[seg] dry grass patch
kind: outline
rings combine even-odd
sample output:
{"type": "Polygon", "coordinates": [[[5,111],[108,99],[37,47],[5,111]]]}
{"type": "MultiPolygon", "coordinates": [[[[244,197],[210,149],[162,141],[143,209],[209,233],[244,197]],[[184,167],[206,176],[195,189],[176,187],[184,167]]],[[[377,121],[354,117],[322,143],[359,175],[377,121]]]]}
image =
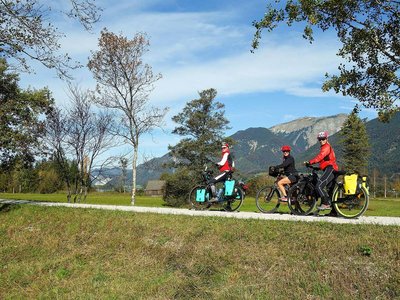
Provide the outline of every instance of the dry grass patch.
{"type": "Polygon", "coordinates": [[[393,226],[361,225],[341,225],[325,223],[306,223],[144,214],[77,209],[18,206],[12,209],[0,211],[0,298],[90,299],[94,298],[121,299],[129,298],[142,299],[324,299],[391,299],[400,297],[399,256],[400,228],[393,226]]]}

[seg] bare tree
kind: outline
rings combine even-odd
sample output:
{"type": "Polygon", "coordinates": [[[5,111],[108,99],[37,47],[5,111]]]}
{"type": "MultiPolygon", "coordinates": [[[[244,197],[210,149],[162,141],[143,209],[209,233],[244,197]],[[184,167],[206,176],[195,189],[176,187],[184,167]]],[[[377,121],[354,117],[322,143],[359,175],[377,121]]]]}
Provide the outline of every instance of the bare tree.
{"type": "Polygon", "coordinates": [[[121,173],[119,179],[119,191],[125,193],[126,189],[127,170],[128,163],[128,159],[124,157],[121,157],[119,160],[119,165],[121,169],[121,173]]]}
{"type": "Polygon", "coordinates": [[[66,141],[75,154],[75,159],[79,170],[77,184],[76,188],[78,197],[78,201],[81,201],[81,197],[86,198],[88,190],[91,184],[91,173],[95,159],[101,154],[110,149],[113,145],[112,135],[110,133],[113,122],[113,118],[110,114],[98,113],[94,113],[91,100],[91,93],[70,85],[69,90],[72,103],[72,107],[68,112],[69,119],[68,122],[68,136],[66,141]]]}
{"type": "Polygon", "coordinates": [[[139,143],[139,138],[144,134],[149,132],[155,127],[160,126],[168,108],[161,109],[153,107],[149,107],[149,95],[154,88],[154,83],[162,77],[161,74],[153,74],[152,69],[149,65],[143,63],[142,57],[148,50],[149,42],[145,34],[141,33],[137,33],[131,41],[121,35],[117,35],[104,29],[101,33],[99,40],[99,51],[93,52],[88,64],[88,66],[97,82],[97,90],[98,96],[96,102],[102,106],[117,111],[121,118],[118,135],[130,143],[133,147],[133,155],[132,166],[133,174],[132,183],[131,204],[135,205],[136,179],[136,173],[139,143]]]}
{"type": "Polygon", "coordinates": [[[46,134],[44,140],[48,149],[58,166],[60,174],[65,183],[67,191],[67,200],[69,204],[71,202],[72,188],[72,181],[68,158],[66,154],[67,153],[65,144],[67,133],[67,120],[65,116],[60,109],[56,107],[51,111],[47,117],[45,126],[46,134]]]}
{"type": "Polygon", "coordinates": [[[35,60],[40,62],[48,68],[57,70],[60,77],[72,77],[68,74],[68,70],[80,67],[79,62],[71,62],[71,58],[66,54],[59,54],[60,47],[59,40],[64,36],[52,23],[49,16],[58,12],[61,18],[64,14],[78,20],[86,30],[90,30],[93,24],[99,20],[99,14],[101,10],[94,3],[95,0],[69,0],[71,7],[69,11],[59,11],[55,4],[50,1],[38,0],[0,0],[0,56],[15,59],[18,67],[27,72],[32,72],[27,60],[35,60]]]}
{"type": "Polygon", "coordinates": [[[113,141],[113,137],[110,133],[113,125],[113,117],[108,114],[93,112],[90,92],[81,90],[77,87],[69,86],[70,97],[73,105],[63,114],[59,109],[55,109],[53,114],[49,118],[47,125],[47,140],[49,145],[53,151],[53,155],[63,172],[65,172],[65,180],[68,192],[67,196],[69,203],[71,200],[71,195],[74,194],[73,202],[80,202],[85,200],[93,178],[91,174],[96,160],[100,155],[114,146],[113,141]]]}

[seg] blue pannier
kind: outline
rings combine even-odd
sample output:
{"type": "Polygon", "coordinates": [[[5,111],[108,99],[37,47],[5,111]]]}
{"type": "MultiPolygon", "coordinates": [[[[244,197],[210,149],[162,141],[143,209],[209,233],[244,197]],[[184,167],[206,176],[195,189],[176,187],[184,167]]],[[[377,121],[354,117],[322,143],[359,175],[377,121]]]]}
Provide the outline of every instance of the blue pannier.
{"type": "Polygon", "coordinates": [[[196,202],[203,202],[205,201],[206,191],[205,189],[197,189],[196,192],[196,202]]]}
{"type": "Polygon", "coordinates": [[[235,180],[228,180],[226,181],[225,182],[225,196],[232,196],[233,192],[234,192],[235,180]]]}

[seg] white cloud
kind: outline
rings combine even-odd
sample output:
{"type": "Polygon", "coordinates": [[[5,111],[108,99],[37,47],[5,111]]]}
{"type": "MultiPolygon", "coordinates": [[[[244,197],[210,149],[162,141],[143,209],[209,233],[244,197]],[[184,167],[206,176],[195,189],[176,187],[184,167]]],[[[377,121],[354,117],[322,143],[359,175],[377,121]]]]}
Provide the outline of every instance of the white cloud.
{"type": "Polygon", "coordinates": [[[172,66],[167,70],[163,72],[163,78],[158,84],[153,96],[159,101],[167,101],[191,96],[196,91],[211,87],[216,88],[220,95],[227,95],[247,93],[282,91],[292,95],[310,97],[321,97],[323,94],[320,87],[315,87],[315,81],[321,81],[326,71],[332,71],[338,62],[331,44],[313,45],[313,52],[307,47],[311,46],[298,43],[288,45],[283,44],[259,50],[254,54],[244,52],[234,55],[187,66],[172,66]],[[311,83],[314,87],[309,87],[311,83]]]}

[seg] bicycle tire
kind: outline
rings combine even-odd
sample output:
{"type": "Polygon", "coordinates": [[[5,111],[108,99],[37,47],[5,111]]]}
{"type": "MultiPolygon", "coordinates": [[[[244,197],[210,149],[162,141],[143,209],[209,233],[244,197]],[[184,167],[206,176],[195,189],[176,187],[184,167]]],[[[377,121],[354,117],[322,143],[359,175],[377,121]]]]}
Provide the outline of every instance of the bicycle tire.
{"type": "Polygon", "coordinates": [[[312,213],[315,208],[317,202],[317,198],[314,186],[310,183],[306,183],[303,188],[303,183],[299,183],[294,185],[289,189],[288,196],[288,206],[290,210],[293,214],[300,215],[308,215],[312,213]]]}
{"type": "Polygon", "coordinates": [[[234,192],[232,196],[225,196],[225,201],[222,202],[222,206],[225,211],[227,211],[231,212],[239,210],[243,202],[244,198],[244,193],[241,187],[235,185],[234,192]]]}
{"type": "Polygon", "coordinates": [[[279,197],[280,197],[279,191],[278,191],[276,187],[272,186],[265,186],[258,191],[255,199],[257,208],[263,213],[272,213],[276,212],[280,205],[279,197]]]}
{"type": "Polygon", "coordinates": [[[332,203],[334,208],[339,215],[345,218],[356,218],[364,214],[368,207],[369,201],[369,195],[367,190],[362,186],[359,193],[354,195],[345,195],[343,186],[336,186],[332,198],[332,203]]]}
{"type": "Polygon", "coordinates": [[[206,190],[210,195],[210,191],[207,191],[207,186],[205,185],[198,185],[194,187],[193,187],[189,194],[189,198],[188,202],[192,209],[199,210],[204,210],[208,209],[211,205],[209,201],[200,202],[196,201],[196,191],[199,189],[206,189],[206,190]]]}

